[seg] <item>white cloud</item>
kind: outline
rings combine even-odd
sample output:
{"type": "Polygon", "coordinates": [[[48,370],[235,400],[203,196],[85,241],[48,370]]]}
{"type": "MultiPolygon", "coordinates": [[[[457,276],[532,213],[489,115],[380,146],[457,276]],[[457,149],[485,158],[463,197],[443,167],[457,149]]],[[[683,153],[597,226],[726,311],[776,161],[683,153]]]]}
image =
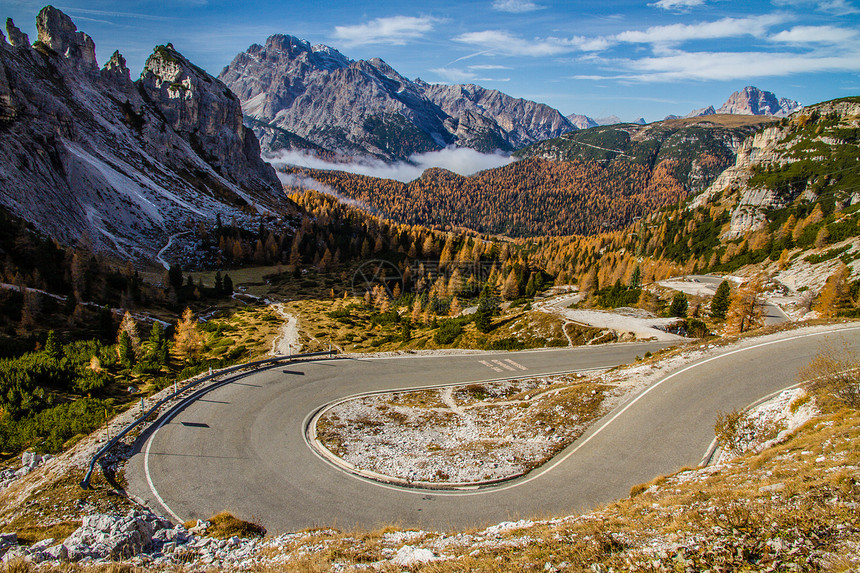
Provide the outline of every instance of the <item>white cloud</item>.
{"type": "MultiPolygon", "coordinates": [[[[479,66],[470,66],[469,71],[456,68],[434,68],[430,70],[444,78],[446,83],[485,82],[505,82],[510,81],[510,78],[498,78],[480,77],[470,70],[475,69],[483,69],[479,66]]],[[[487,69],[510,69],[501,66],[497,67],[490,67],[487,69]]]]}
{"type": "Polygon", "coordinates": [[[860,13],[859,9],[846,0],[773,0],[774,4],[780,6],[795,6],[814,5],[817,10],[823,12],[838,16],[850,15],[860,13]]]}
{"type": "Polygon", "coordinates": [[[687,12],[692,8],[700,6],[705,4],[705,0],[659,0],[659,1],[648,5],[650,6],[672,11],[681,12],[687,12]]]}
{"type": "MultiPolygon", "coordinates": [[[[112,11],[90,9],[71,7],[60,7],[58,8],[71,16],[78,14],[83,14],[99,16],[115,17],[161,21],[173,20],[176,19],[172,17],[120,11],[112,11]]],[[[79,19],[84,19],[79,17],[79,19]]]]}
{"type": "Polygon", "coordinates": [[[367,23],[348,26],[335,26],[334,37],[348,47],[367,44],[379,44],[404,45],[410,41],[420,38],[433,30],[438,19],[429,17],[392,16],[394,17],[378,18],[367,23]]]}
{"type": "Polygon", "coordinates": [[[829,44],[841,44],[856,39],[858,35],[858,31],[856,30],[831,26],[797,26],[789,30],[782,31],[768,38],[774,42],[794,44],[808,44],[812,43],[829,44]]]}
{"type": "Polygon", "coordinates": [[[459,83],[475,81],[477,77],[474,73],[457,68],[432,68],[430,71],[437,74],[445,79],[446,82],[455,83],[459,83]]]}
{"type": "Polygon", "coordinates": [[[518,56],[544,57],[558,55],[575,51],[597,51],[605,49],[612,45],[611,40],[601,37],[589,38],[578,36],[567,38],[546,37],[529,40],[521,38],[500,30],[487,30],[485,31],[468,33],[455,37],[454,41],[472,45],[480,46],[496,54],[518,56]]]}
{"type": "Polygon", "coordinates": [[[616,39],[621,42],[634,43],[663,44],[675,44],[692,40],[727,38],[750,35],[756,37],[762,37],[766,35],[769,28],[784,21],[786,16],[778,15],[765,15],[746,18],[725,18],[711,22],[704,22],[693,24],[676,24],[651,27],[643,31],[626,31],[617,35],[616,39]]]}
{"type": "Polygon", "coordinates": [[[479,65],[473,65],[467,66],[471,70],[508,70],[512,69],[511,67],[502,65],[483,64],[479,65]]]}
{"type": "MultiPolygon", "coordinates": [[[[488,169],[504,166],[514,161],[512,157],[499,153],[483,153],[467,148],[450,147],[437,151],[413,155],[408,160],[389,164],[380,160],[370,160],[347,164],[329,163],[314,156],[295,151],[282,152],[272,155],[268,155],[264,158],[276,167],[287,165],[317,169],[344,171],[357,174],[408,182],[420,177],[427,168],[438,167],[466,176],[488,169]]],[[[333,190],[312,186],[312,188],[337,195],[333,190]]],[[[281,174],[282,182],[286,180],[281,174]]]]}
{"type": "Polygon", "coordinates": [[[759,52],[680,52],[670,55],[618,62],[632,73],[607,76],[600,79],[615,79],[647,82],[689,80],[718,81],[785,76],[801,73],[836,72],[860,72],[860,50],[855,49],[850,51],[845,51],[838,55],[759,52]]]}
{"type": "Polygon", "coordinates": [[[494,0],[492,4],[492,8],[498,11],[501,11],[515,13],[524,13],[543,9],[544,7],[527,0],[494,0]]]}

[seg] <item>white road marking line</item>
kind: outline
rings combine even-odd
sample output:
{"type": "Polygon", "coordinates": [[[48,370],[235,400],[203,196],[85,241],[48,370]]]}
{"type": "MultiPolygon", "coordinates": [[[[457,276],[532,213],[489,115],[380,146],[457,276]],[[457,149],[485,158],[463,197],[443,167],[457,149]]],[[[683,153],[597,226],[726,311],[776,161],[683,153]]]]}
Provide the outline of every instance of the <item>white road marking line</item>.
{"type": "Polygon", "coordinates": [[[505,362],[523,371],[527,371],[529,369],[528,368],[510,359],[506,359],[505,362]]]}
{"type": "Polygon", "coordinates": [[[176,521],[178,523],[183,523],[183,520],[171,509],[160,495],[153,482],[149,467],[149,463],[150,449],[156,435],[161,428],[173,418],[175,414],[173,414],[164,419],[157,427],[149,438],[145,451],[144,460],[144,470],[147,481],[151,491],[162,506],[176,521]]]}
{"type": "Polygon", "coordinates": [[[515,368],[499,360],[493,360],[494,363],[508,371],[515,371],[515,368]]]}
{"type": "MultiPolygon", "coordinates": [[[[443,497],[482,495],[501,492],[522,486],[549,473],[577,452],[593,439],[603,432],[609,425],[628,410],[637,402],[665,382],[687,371],[702,365],[731,355],[772,345],[816,336],[837,335],[847,331],[859,330],[860,327],[850,327],[842,329],[828,330],[803,334],[756,344],[748,347],[740,348],[693,363],[677,371],[671,373],[649,387],[597,429],[583,441],[567,453],[558,458],[554,458],[548,465],[535,470],[524,479],[499,487],[490,487],[475,491],[458,492],[441,490],[432,492],[434,496],[443,497]]],[[[354,474],[349,473],[355,478],[385,489],[409,492],[425,496],[426,492],[410,488],[385,484],[354,474]]],[[[318,458],[323,459],[319,453],[314,451],[318,458]]]]}
{"type": "Polygon", "coordinates": [[[480,363],[486,366],[496,372],[501,373],[503,370],[485,360],[481,360],[480,363]]]}

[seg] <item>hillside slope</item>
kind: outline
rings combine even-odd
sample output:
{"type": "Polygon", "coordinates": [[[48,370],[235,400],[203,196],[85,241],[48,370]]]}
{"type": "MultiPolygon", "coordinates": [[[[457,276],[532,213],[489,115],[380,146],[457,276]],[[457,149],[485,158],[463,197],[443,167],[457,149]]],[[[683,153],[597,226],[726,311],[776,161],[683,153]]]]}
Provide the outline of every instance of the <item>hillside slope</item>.
{"type": "Polygon", "coordinates": [[[398,222],[433,226],[438,228],[463,227],[480,232],[518,237],[549,235],[592,234],[608,229],[620,228],[660,207],[678,200],[687,193],[664,165],[653,170],[628,162],[617,162],[605,167],[593,161],[556,162],[536,158],[521,161],[466,177],[439,169],[429,169],[418,179],[406,184],[395,181],[331,171],[315,171],[295,169],[289,172],[307,174],[345,197],[359,201],[398,222]]]}
{"type": "Polygon", "coordinates": [[[769,211],[819,202],[822,216],[856,203],[860,198],[860,98],[852,97],[825,102],[808,107],[775,125],[770,126],[745,141],[739,149],[736,163],[719,176],[706,192],[696,199],[695,206],[717,203],[731,208],[732,214],[729,236],[735,237],[766,224],[769,211]]]}
{"type": "Polygon", "coordinates": [[[558,138],[540,142],[514,154],[522,158],[537,157],[558,161],[591,160],[605,165],[621,162],[629,162],[652,170],[661,165],[692,194],[703,191],[726,168],[734,163],[736,150],[747,136],[773,120],[762,117],[731,116],[710,116],[703,118],[665,120],[645,125],[633,124],[620,124],[594,127],[566,134],[558,138]]]}
{"type": "Polygon", "coordinates": [[[256,136],[243,126],[240,102],[223,84],[189,62],[170,45],[157,47],[146,63],[139,81],[132,82],[123,57],[118,52],[99,70],[92,40],[77,28],[68,16],[49,6],[40,12],[36,21],[40,39],[33,45],[9,20],[7,29],[10,43],[0,39],[0,205],[33,224],[44,233],[69,245],[88,240],[93,248],[133,259],[152,259],[170,236],[188,230],[185,220],[214,222],[216,216],[255,228],[261,216],[281,217],[298,212],[283,193],[273,168],[262,161],[256,136]]]}

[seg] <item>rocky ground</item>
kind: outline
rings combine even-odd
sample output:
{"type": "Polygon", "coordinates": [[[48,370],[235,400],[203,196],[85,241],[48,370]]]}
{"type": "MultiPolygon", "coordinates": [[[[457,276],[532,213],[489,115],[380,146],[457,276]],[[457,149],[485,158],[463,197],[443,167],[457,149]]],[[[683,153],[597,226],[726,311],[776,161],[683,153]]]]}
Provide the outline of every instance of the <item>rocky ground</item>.
{"type": "Polygon", "coordinates": [[[604,397],[615,394],[615,388],[608,386],[598,377],[566,375],[425,390],[372,395],[342,402],[327,410],[317,422],[317,437],[323,446],[354,468],[410,482],[454,483],[464,484],[500,480],[520,475],[541,464],[576,438],[596,419],[605,412],[604,397]]]}

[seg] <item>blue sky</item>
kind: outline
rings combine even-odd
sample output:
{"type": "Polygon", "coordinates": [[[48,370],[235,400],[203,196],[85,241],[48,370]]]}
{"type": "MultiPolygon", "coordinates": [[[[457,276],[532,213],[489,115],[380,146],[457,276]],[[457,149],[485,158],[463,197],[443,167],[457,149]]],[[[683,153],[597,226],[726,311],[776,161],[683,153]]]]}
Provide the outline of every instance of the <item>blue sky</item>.
{"type": "MultiPolygon", "coordinates": [[[[860,93],[860,0],[782,0],[743,2],[729,0],[577,1],[545,0],[424,0],[420,2],[377,0],[373,2],[330,0],[326,2],[193,0],[112,2],[101,0],[58,0],[56,6],[70,15],[80,29],[94,37],[100,64],[117,48],[127,59],[134,78],[155,45],[169,42],[198,65],[215,75],[239,52],[277,32],[333,46],[352,59],[382,58],[406,77],[446,83],[474,83],[551,105],[563,112],[602,117],[613,114],[630,121],[640,117],[653,121],[709,105],[719,106],[731,93],[749,84],[807,104],[860,93]]],[[[24,0],[3,0],[1,10],[35,41],[35,16],[44,3],[24,0]]]]}

